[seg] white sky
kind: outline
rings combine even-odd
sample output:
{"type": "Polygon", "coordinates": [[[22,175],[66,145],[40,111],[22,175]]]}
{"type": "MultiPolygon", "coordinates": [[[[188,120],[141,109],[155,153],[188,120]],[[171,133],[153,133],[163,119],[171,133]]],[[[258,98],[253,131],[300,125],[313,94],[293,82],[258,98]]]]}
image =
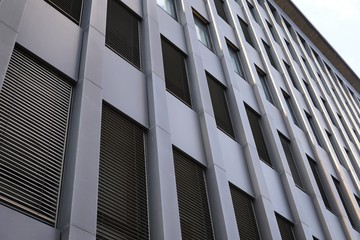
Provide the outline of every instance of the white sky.
{"type": "Polygon", "coordinates": [[[360,77],[360,0],[291,0],[316,28],[327,40],[359,77],[360,77]]]}

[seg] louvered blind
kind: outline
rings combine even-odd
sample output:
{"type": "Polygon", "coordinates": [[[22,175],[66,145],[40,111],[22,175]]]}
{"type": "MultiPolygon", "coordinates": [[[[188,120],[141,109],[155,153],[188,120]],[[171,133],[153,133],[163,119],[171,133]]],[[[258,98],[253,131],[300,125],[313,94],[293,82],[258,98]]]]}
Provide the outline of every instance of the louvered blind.
{"type": "Polygon", "coordinates": [[[54,226],[56,219],[64,155],[68,121],[72,91],[72,85],[60,75],[21,49],[16,47],[13,52],[0,95],[0,202],[32,217],[54,226]]]}
{"type": "Polygon", "coordinates": [[[230,184],[230,189],[236,218],[237,224],[238,229],[241,240],[255,240],[260,239],[260,237],[257,225],[254,211],[252,201],[252,199],[240,190],[230,184]]]}
{"type": "Polygon", "coordinates": [[[201,240],[209,240],[214,239],[211,220],[208,203],[207,195],[204,178],[204,173],[201,167],[178,150],[174,148],[174,157],[176,180],[178,200],[180,217],[182,237],[183,240],[194,240],[192,239],[201,240]]]}
{"type": "Polygon", "coordinates": [[[253,110],[248,107],[246,107],[246,111],[254,139],[258,154],[261,160],[271,166],[272,164],[270,158],[263,135],[262,130],[260,123],[260,119],[261,117],[253,110]]]}
{"type": "Polygon", "coordinates": [[[106,46],[138,68],[140,68],[140,48],[139,25],[139,18],[122,4],[119,0],[108,0],[107,10],[106,33],[105,40],[106,46]]]}
{"type": "Polygon", "coordinates": [[[217,80],[212,77],[208,75],[207,74],[207,79],[210,95],[214,113],[217,126],[219,128],[233,138],[235,138],[235,136],[232,125],[229,110],[227,104],[225,93],[225,89],[217,80]]]}
{"type": "Polygon", "coordinates": [[[78,23],[80,22],[81,13],[82,11],[82,7],[83,1],[81,0],[44,0],[53,6],[57,9],[62,12],[75,22],[78,23]]]}
{"type": "Polygon", "coordinates": [[[227,19],[225,11],[223,4],[224,4],[224,0],[214,0],[215,6],[218,14],[223,20],[227,22],[227,19]]]}
{"type": "Polygon", "coordinates": [[[190,94],[189,89],[187,75],[186,71],[185,58],[184,54],[182,53],[166,40],[167,39],[162,38],[162,45],[163,63],[165,74],[165,81],[167,90],[174,94],[176,96],[188,105],[191,106],[190,94]]]}
{"type": "Polygon", "coordinates": [[[287,161],[289,165],[290,170],[294,181],[296,185],[297,186],[302,189],[304,189],[304,187],[302,181],[301,176],[298,171],[298,170],[294,156],[292,152],[291,146],[291,142],[281,134],[279,132],[279,135],[281,142],[287,161]]]}
{"type": "Polygon", "coordinates": [[[144,240],[149,238],[148,225],[146,171],[144,139],[144,131],[130,120],[125,117],[109,106],[105,104],[103,105],[101,134],[100,157],[100,167],[98,197],[97,228],[96,238],[109,240],[130,239],[144,240]]]}
{"type": "Polygon", "coordinates": [[[276,218],[280,232],[282,240],[295,240],[295,237],[293,231],[293,224],[287,220],[285,219],[281,216],[277,214],[276,213],[276,218]]]}

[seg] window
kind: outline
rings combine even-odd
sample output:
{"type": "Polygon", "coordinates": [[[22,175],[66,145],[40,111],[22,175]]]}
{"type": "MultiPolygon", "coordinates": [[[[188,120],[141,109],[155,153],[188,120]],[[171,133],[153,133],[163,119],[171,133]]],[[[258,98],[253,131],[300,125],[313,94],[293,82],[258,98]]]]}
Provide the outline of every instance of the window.
{"type": "Polygon", "coordinates": [[[354,196],[359,207],[360,209],[360,198],[358,196],[354,195],[354,196]]]}
{"type": "Polygon", "coordinates": [[[320,139],[316,128],[313,121],[312,116],[305,111],[305,113],[309,123],[311,129],[317,142],[320,147],[323,147],[322,143],[320,139]]]}
{"type": "Polygon", "coordinates": [[[266,20],[267,25],[272,36],[275,42],[277,42],[277,39],[274,27],[266,20]]]}
{"type": "Polygon", "coordinates": [[[164,38],[161,39],[162,46],[163,62],[165,74],[165,81],[167,90],[172,93],[181,100],[188,105],[191,106],[191,102],[189,89],[186,68],[185,55],[176,48],[171,44],[164,38]]]}
{"type": "Polygon", "coordinates": [[[340,164],[344,166],[344,164],[340,155],[339,151],[341,151],[337,148],[337,144],[334,141],[332,134],[330,134],[330,133],[326,131],[328,137],[334,152],[335,152],[335,154],[340,164]]]}
{"type": "Polygon", "coordinates": [[[301,57],[304,64],[308,72],[312,78],[313,79],[315,79],[315,76],[312,70],[311,69],[311,68],[308,62],[302,57],[301,57]]]}
{"type": "Polygon", "coordinates": [[[282,240],[295,240],[294,232],[293,231],[293,223],[292,223],[278,214],[276,214],[276,218],[280,232],[280,233],[282,240]]]}
{"type": "Polygon", "coordinates": [[[98,194],[97,226],[96,239],[108,239],[111,235],[111,239],[149,239],[148,222],[147,197],[146,170],[145,155],[144,130],[132,121],[111,107],[104,104],[102,112],[101,138],[100,145],[99,189],[98,194]]]}
{"type": "Polygon", "coordinates": [[[315,180],[322,198],[325,206],[327,209],[331,211],[331,207],[323,186],[318,169],[317,164],[315,161],[308,156],[307,155],[308,161],[310,166],[315,180]]]}
{"type": "Polygon", "coordinates": [[[298,171],[298,168],[296,162],[291,146],[291,142],[279,132],[279,135],[281,142],[287,161],[289,165],[290,170],[295,183],[295,185],[302,189],[304,189],[304,186],[302,182],[301,176],[298,171]]]}
{"type": "Polygon", "coordinates": [[[355,159],[354,154],[346,148],[344,146],[345,153],[346,151],[347,156],[351,163],[351,164],[355,170],[355,172],[359,180],[360,180],[360,177],[359,172],[357,167],[357,163],[355,159]]]}
{"type": "Polygon", "coordinates": [[[262,40],[262,42],[264,46],[266,52],[272,66],[276,69],[277,69],[277,67],[274,59],[271,52],[270,46],[262,40]]]}
{"type": "Polygon", "coordinates": [[[105,42],[106,46],[129,62],[133,65],[139,69],[141,65],[140,52],[139,20],[139,19],[136,15],[126,8],[123,4],[116,0],[108,0],[107,11],[106,29],[105,42]]]}
{"type": "Polygon", "coordinates": [[[249,107],[246,106],[246,110],[248,118],[252,132],[257,150],[260,159],[269,165],[272,166],[271,160],[269,155],[263,135],[261,124],[261,117],[253,110],[249,107]]]}
{"type": "Polygon", "coordinates": [[[73,21],[78,24],[79,24],[82,10],[82,6],[83,2],[82,0],[44,0],[47,2],[58,10],[63,13],[73,21]]]}
{"type": "Polygon", "coordinates": [[[224,6],[224,0],[214,0],[215,6],[218,14],[224,21],[228,22],[225,11],[224,6]]]}
{"type": "Polygon", "coordinates": [[[194,15],[195,27],[198,39],[203,44],[212,51],[213,49],[209,31],[208,26],[208,24],[203,21],[205,20],[203,20],[198,17],[194,15]]]}
{"type": "Polygon", "coordinates": [[[246,41],[253,47],[254,47],[254,45],[249,31],[249,27],[247,23],[245,22],[240,18],[239,19],[240,25],[244,35],[246,41]]]}
{"type": "Polygon", "coordinates": [[[329,116],[330,119],[333,124],[333,125],[337,126],[334,116],[330,110],[329,107],[328,103],[321,97],[321,99],[325,108],[326,111],[329,116]]]}
{"type": "Polygon", "coordinates": [[[283,62],[284,64],[288,74],[293,85],[296,89],[298,89],[297,82],[296,84],[295,79],[294,77],[290,66],[284,61],[283,62]]]}
{"type": "Polygon", "coordinates": [[[207,74],[207,79],[210,95],[214,113],[217,126],[217,127],[223,131],[231,137],[235,139],[235,136],[232,125],[231,120],[230,114],[228,108],[225,93],[225,87],[219,83],[216,79],[207,74]]]}
{"type": "Polygon", "coordinates": [[[238,229],[240,237],[240,239],[260,240],[260,237],[257,225],[255,214],[253,207],[253,201],[251,197],[250,197],[239,189],[231,184],[230,185],[230,189],[234,210],[238,229]]]}
{"type": "Polygon", "coordinates": [[[157,4],[172,17],[176,20],[177,20],[176,10],[176,6],[174,0],[157,0],[157,4]]]}
{"type": "Polygon", "coordinates": [[[271,91],[268,84],[266,74],[259,69],[257,69],[257,73],[262,87],[265,94],[267,100],[275,106],[275,103],[273,98],[272,95],[271,91]]]}
{"type": "Polygon", "coordinates": [[[54,226],[56,222],[64,156],[72,92],[72,86],[63,75],[19,46],[15,46],[13,51],[0,94],[0,174],[1,178],[0,191],[0,203],[52,226],[54,226]]]}
{"type": "Polygon", "coordinates": [[[342,115],[338,114],[338,117],[348,137],[351,142],[352,140],[350,130],[348,128],[344,120],[341,116],[342,115]]]}
{"type": "Polygon", "coordinates": [[[307,91],[312,102],[315,107],[315,108],[319,109],[319,105],[318,107],[316,96],[315,96],[313,91],[310,88],[309,82],[308,84],[305,80],[303,80],[305,87],[305,88],[307,91]]]}
{"type": "Polygon", "coordinates": [[[274,18],[279,25],[281,25],[281,22],[278,14],[277,11],[274,6],[267,1],[267,3],[274,18]]]}
{"type": "Polygon", "coordinates": [[[289,112],[291,117],[293,121],[296,126],[300,127],[294,110],[291,99],[289,95],[283,91],[282,90],[284,98],[287,106],[288,112],[289,112]]]}
{"type": "Polygon", "coordinates": [[[257,21],[257,20],[255,12],[254,6],[248,2],[247,3],[248,7],[253,18],[256,23],[257,21]]]}
{"type": "Polygon", "coordinates": [[[292,58],[295,62],[297,62],[296,57],[296,53],[295,53],[293,48],[290,43],[286,40],[284,39],[286,45],[288,49],[288,51],[289,51],[292,58]]]}
{"type": "Polygon", "coordinates": [[[352,226],[355,228],[355,223],[353,218],[352,217],[350,210],[349,210],[345,200],[343,196],[343,192],[342,189],[341,184],[338,180],[333,177],[332,177],[334,184],[336,188],[341,201],[343,205],[345,211],[352,226]]]}
{"type": "Polygon", "coordinates": [[[204,176],[204,171],[202,167],[195,163],[195,161],[173,147],[177,193],[179,208],[180,219],[182,238],[185,239],[214,239],[207,195],[204,176]]]}
{"type": "Polygon", "coordinates": [[[227,44],[229,52],[232,62],[232,64],[234,71],[244,79],[245,79],[245,76],[243,67],[242,63],[240,59],[239,52],[239,50],[235,48],[232,44],[228,42],[227,44]]]}

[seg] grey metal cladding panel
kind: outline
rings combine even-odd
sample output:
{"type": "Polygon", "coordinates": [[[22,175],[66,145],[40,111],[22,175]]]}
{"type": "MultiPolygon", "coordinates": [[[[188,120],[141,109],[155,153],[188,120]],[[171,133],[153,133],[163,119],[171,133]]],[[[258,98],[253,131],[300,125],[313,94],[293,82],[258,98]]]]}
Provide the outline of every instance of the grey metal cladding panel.
{"type": "Polygon", "coordinates": [[[80,27],[50,5],[44,1],[27,1],[23,16],[22,22],[17,40],[20,44],[73,79],[77,81],[78,75],[81,43],[82,39],[82,31],[80,27]]]}

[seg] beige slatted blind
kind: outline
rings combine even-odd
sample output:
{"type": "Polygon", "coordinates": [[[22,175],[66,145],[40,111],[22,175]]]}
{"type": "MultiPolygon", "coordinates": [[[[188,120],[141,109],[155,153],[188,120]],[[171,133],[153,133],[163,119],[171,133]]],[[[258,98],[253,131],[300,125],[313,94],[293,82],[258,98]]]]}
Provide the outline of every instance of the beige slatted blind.
{"type": "Polygon", "coordinates": [[[116,239],[132,239],[143,240],[149,238],[148,225],[147,200],[146,168],[145,159],[144,130],[112,108],[107,105],[103,105],[101,136],[100,159],[99,187],[97,221],[97,231],[96,238],[109,240],[116,239]]]}
{"type": "Polygon", "coordinates": [[[4,84],[0,93],[0,202],[53,226],[55,225],[56,219],[64,155],[68,121],[72,90],[72,85],[57,73],[19,48],[15,48],[6,74],[4,84]]]}

